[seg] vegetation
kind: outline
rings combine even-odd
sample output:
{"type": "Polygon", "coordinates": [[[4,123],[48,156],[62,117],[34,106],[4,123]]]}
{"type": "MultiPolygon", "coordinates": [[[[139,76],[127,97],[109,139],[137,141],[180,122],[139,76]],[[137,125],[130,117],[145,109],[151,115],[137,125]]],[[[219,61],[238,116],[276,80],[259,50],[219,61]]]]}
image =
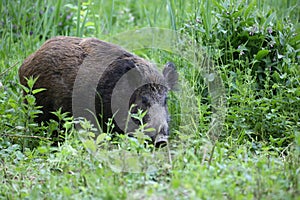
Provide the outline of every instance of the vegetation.
{"type": "MultiPolygon", "coordinates": [[[[184,199],[300,199],[300,68],[299,61],[300,33],[299,20],[300,7],[298,0],[268,1],[264,0],[188,1],[181,0],[147,1],[143,0],[85,1],[78,0],[38,1],[14,1],[2,0],[0,6],[0,114],[0,199],[184,199]],[[28,79],[28,89],[19,84],[17,72],[24,59],[41,46],[45,40],[58,35],[66,35],[84,37],[97,37],[130,48],[133,52],[154,62],[163,64],[170,60],[175,63],[180,76],[180,82],[177,90],[169,95],[169,108],[171,115],[171,140],[167,148],[154,149],[152,145],[144,145],[146,139],[143,134],[147,131],[144,125],[137,130],[135,139],[122,134],[115,140],[110,132],[100,134],[94,142],[94,127],[83,119],[75,119],[60,111],[54,112],[60,121],[52,121],[47,124],[36,124],[34,120],[40,112],[33,95],[43,89],[33,89],[34,79],[28,79]],[[134,31],[144,27],[152,28],[159,27],[167,36],[157,35],[158,43],[148,43],[147,32],[139,39],[134,31]],[[167,39],[176,31],[181,39],[175,47],[162,48],[165,43],[159,39],[167,39]],[[53,147],[50,137],[53,132],[59,132],[66,142],[54,141],[59,144],[53,147]],[[137,40],[148,45],[156,44],[142,49],[132,45],[137,40]],[[25,90],[26,96],[22,95],[25,90]]],[[[144,112],[134,116],[137,120],[141,120],[144,112]]]]}

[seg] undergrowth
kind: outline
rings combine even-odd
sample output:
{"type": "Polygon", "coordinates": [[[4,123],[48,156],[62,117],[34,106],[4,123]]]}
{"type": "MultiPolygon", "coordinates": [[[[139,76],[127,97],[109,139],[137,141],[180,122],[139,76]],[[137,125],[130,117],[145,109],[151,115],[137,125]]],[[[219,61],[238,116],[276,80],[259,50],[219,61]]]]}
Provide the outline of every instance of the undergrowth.
{"type": "MultiPolygon", "coordinates": [[[[182,0],[150,1],[139,0],[113,1],[75,1],[69,0],[47,1],[3,1],[0,5],[0,101],[0,199],[37,199],[41,198],[80,199],[238,199],[298,199],[300,195],[300,135],[299,112],[300,108],[299,21],[299,4],[296,0],[276,1],[267,1],[227,0],[223,2],[215,1],[186,1],[182,0]],[[178,88],[169,94],[168,105],[171,116],[171,137],[167,148],[155,149],[152,144],[146,145],[147,137],[143,134],[147,131],[143,125],[136,131],[135,138],[124,135],[117,135],[111,132],[95,134],[97,128],[84,119],[75,119],[59,110],[55,114],[59,120],[41,124],[37,124],[34,119],[41,113],[33,95],[43,90],[33,88],[35,79],[28,79],[28,89],[19,84],[17,71],[23,60],[41,46],[45,40],[57,35],[65,35],[106,39],[120,33],[142,28],[143,27],[158,27],[173,30],[185,38],[179,49],[173,52],[162,49],[136,49],[134,53],[161,65],[170,61],[175,62],[180,78],[178,88]],[[221,77],[225,100],[221,104],[227,109],[221,110],[222,118],[215,118],[216,106],[211,83],[216,80],[221,77]],[[220,119],[221,125],[214,127],[214,119],[220,119]],[[191,47],[195,47],[193,55],[186,56],[191,47]],[[207,73],[207,67],[214,67],[214,73],[207,73]],[[50,138],[54,134],[60,135],[56,139],[50,138]]],[[[135,116],[137,120],[142,120],[143,112],[135,116]]],[[[128,42],[135,41],[136,38],[127,37],[128,42]]]]}

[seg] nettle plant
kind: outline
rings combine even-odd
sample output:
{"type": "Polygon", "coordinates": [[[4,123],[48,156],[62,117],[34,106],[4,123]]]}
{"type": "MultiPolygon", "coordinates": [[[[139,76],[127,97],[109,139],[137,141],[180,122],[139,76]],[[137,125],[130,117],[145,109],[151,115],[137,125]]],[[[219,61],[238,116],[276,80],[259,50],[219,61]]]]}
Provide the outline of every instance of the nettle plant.
{"type": "Polygon", "coordinates": [[[154,131],[154,129],[147,126],[143,119],[147,112],[147,111],[138,110],[138,113],[131,113],[131,111],[135,105],[132,105],[128,112],[127,123],[128,124],[130,117],[140,122],[139,127],[133,132],[128,132],[126,126],[123,134],[119,134],[112,131],[115,125],[113,122],[113,118],[111,118],[106,122],[107,128],[106,132],[103,131],[97,118],[96,117],[97,124],[97,128],[92,124],[88,121],[84,119],[75,120],[75,123],[78,123],[80,126],[79,131],[79,135],[82,140],[84,145],[90,153],[96,153],[97,151],[108,150],[115,148],[125,150],[131,150],[134,152],[141,152],[145,151],[148,152],[153,150],[154,146],[151,141],[150,137],[145,133],[154,131]],[[118,146],[114,146],[115,143],[118,146]]]}
{"type": "MultiPolygon", "coordinates": [[[[40,88],[35,89],[34,85],[37,79],[38,78],[29,78],[27,81],[27,87],[20,85],[20,87],[26,95],[16,95],[11,88],[6,89],[2,94],[1,92],[0,101],[1,103],[0,110],[2,114],[1,119],[3,124],[0,128],[1,134],[0,132],[1,138],[0,142],[4,145],[3,147],[13,143],[21,146],[23,150],[27,148],[34,148],[40,145],[49,145],[56,144],[60,141],[68,139],[75,129],[74,125],[73,118],[68,115],[68,113],[62,113],[60,109],[52,114],[56,116],[56,120],[51,120],[46,123],[37,123],[35,119],[42,113],[40,106],[36,105],[36,100],[34,95],[45,90],[46,89],[40,88]]],[[[17,94],[21,94],[20,90],[17,94]]]]}
{"type": "Polygon", "coordinates": [[[38,106],[35,105],[35,98],[33,95],[39,92],[43,91],[43,89],[33,89],[33,86],[36,80],[36,79],[31,78],[27,80],[28,87],[21,86],[26,94],[25,96],[16,96],[12,90],[8,89],[1,94],[1,110],[2,114],[1,119],[3,126],[1,126],[1,143],[6,144],[13,143],[20,144],[24,148],[28,147],[32,147],[39,143],[40,140],[47,140],[47,136],[45,133],[46,127],[39,125],[33,121],[41,112],[38,106]]]}
{"type": "Polygon", "coordinates": [[[113,119],[111,118],[106,122],[107,128],[105,133],[101,128],[99,120],[98,122],[97,128],[92,125],[89,121],[80,119],[76,120],[80,126],[78,133],[83,145],[89,153],[91,159],[95,161],[100,161],[101,165],[109,168],[115,172],[123,172],[144,173],[154,171],[160,168],[166,169],[170,167],[171,161],[168,155],[169,152],[164,149],[156,149],[152,143],[150,137],[145,134],[154,130],[150,128],[143,121],[144,116],[146,115],[147,111],[138,110],[138,113],[131,113],[131,111],[135,105],[132,105],[128,112],[127,124],[130,118],[134,118],[140,122],[139,128],[132,132],[128,132],[125,127],[124,134],[119,134],[112,131],[114,127],[113,119]]]}
{"type": "Polygon", "coordinates": [[[287,67],[296,63],[299,44],[300,35],[296,33],[296,26],[290,22],[287,18],[283,19],[284,23],[276,19],[276,12],[270,9],[267,13],[256,9],[256,2],[252,2],[245,6],[246,2],[242,1],[238,3],[229,1],[221,3],[213,1],[215,10],[210,11],[211,16],[205,15],[208,12],[203,12],[198,16],[192,16],[190,21],[183,28],[186,32],[195,36],[195,40],[203,45],[210,50],[209,53],[217,62],[217,64],[232,72],[239,70],[246,71],[251,67],[252,75],[256,77],[258,82],[256,89],[263,89],[267,74],[270,73],[273,82],[284,81],[280,75],[287,73],[291,73],[292,68],[287,67]],[[211,21],[206,20],[211,17],[211,21]]]}
{"type": "Polygon", "coordinates": [[[198,14],[191,16],[190,21],[181,29],[186,33],[193,36],[198,43],[202,43],[208,54],[222,72],[222,77],[226,87],[228,97],[227,101],[229,107],[227,121],[229,131],[239,135],[243,139],[271,141],[275,146],[284,146],[288,144],[293,140],[295,131],[292,127],[296,127],[299,120],[299,98],[300,90],[298,86],[300,78],[299,59],[299,41],[300,36],[296,31],[296,26],[290,22],[288,18],[281,20],[277,19],[276,11],[272,8],[267,11],[257,9],[256,1],[249,3],[245,1],[234,2],[229,0],[224,2],[219,2],[215,1],[211,2],[214,6],[203,7],[198,14]]]}

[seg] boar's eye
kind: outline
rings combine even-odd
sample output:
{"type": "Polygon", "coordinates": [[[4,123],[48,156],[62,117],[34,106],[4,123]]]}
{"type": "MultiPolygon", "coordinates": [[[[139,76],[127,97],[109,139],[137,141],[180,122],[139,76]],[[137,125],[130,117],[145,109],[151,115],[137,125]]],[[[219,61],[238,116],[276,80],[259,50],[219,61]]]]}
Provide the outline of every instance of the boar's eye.
{"type": "Polygon", "coordinates": [[[150,103],[148,98],[144,96],[142,96],[142,104],[147,105],[151,104],[150,103]]]}

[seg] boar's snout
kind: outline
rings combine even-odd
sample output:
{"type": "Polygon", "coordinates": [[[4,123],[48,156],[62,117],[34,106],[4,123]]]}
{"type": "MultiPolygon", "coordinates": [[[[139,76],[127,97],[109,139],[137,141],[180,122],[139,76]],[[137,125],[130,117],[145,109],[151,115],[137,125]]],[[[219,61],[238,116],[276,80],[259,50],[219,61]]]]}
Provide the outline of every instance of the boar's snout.
{"type": "Polygon", "coordinates": [[[156,148],[158,148],[165,147],[167,145],[168,141],[168,135],[158,134],[156,138],[154,143],[156,148]]]}
{"type": "Polygon", "coordinates": [[[169,128],[167,123],[165,123],[165,125],[164,123],[161,127],[160,126],[155,139],[154,142],[155,147],[158,148],[164,147],[166,146],[168,142],[169,132],[169,128]]]}
{"type": "Polygon", "coordinates": [[[168,142],[169,132],[169,124],[168,126],[169,116],[166,107],[162,106],[158,104],[153,104],[149,110],[149,114],[150,120],[148,124],[148,126],[154,128],[155,130],[154,132],[150,133],[149,137],[150,136],[151,137],[154,144],[157,148],[166,146],[168,142]]]}

